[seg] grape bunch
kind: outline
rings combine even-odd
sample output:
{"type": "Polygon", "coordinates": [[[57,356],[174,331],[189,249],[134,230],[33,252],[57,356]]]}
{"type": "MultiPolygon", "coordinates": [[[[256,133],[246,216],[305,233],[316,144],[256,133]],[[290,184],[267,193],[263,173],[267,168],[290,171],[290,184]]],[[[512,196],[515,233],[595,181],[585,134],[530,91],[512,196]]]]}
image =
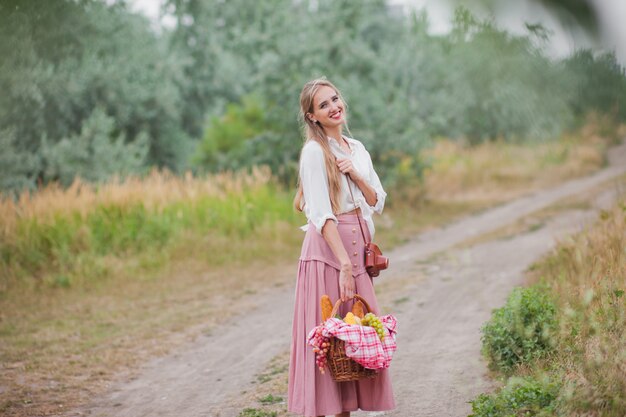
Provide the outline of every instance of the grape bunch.
{"type": "Polygon", "coordinates": [[[381,341],[384,341],[385,336],[383,324],[377,316],[372,313],[367,313],[363,318],[361,322],[363,326],[369,326],[375,329],[381,341]]]}
{"type": "Polygon", "coordinates": [[[316,364],[322,374],[324,374],[327,361],[327,354],[330,347],[330,339],[323,336],[322,332],[323,326],[318,326],[315,331],[313,342],[314,347],[313,350],[316,356],[316,364]]]}

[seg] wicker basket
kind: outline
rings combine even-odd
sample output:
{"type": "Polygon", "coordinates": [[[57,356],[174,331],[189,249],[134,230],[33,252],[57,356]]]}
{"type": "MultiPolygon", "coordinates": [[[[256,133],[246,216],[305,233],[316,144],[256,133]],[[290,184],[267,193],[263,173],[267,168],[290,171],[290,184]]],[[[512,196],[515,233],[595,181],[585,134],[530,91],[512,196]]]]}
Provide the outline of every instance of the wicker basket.
{"type": "MultiPolygon", "coordinates": [[[[345,341],[332,337],[330,340],[330,346],[328,354],[327,362],[331,375],[335,381],[340,382],[351,381],[373,377],[377,374],[377,370],[368,369],[346,356],[345,341]]],[[[354,300],[361,300],[368,312],[371,312],[371,308],[365,299],[358,295],[354,295],[354,300]]],[[[337,313],[340,305],[342,302],[340,298],[335,304],[330,317],[334,317],[337,313]]]]}

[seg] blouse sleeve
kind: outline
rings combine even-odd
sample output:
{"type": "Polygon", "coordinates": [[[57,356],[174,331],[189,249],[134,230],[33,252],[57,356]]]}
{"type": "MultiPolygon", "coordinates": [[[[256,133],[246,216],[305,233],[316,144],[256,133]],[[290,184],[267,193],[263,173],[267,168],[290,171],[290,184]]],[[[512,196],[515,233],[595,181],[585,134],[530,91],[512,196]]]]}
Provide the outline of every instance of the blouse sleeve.
{"type": "Polygon", "coordinates": [[[302,184],[305,204],[304,209],[306,215],[308,219],[315,227],[318,233],[322,235],[322,229],[327,219],[332,219],[337,225],[338,221],[333,213],[330,200],[327,174],[323,150],[317,143],[311,142],[303,147],[300,160],[300,176],[302,184]]]}
{"type": "Polygon", "coordinates": [[[376,192],[377,200],[374,206],[371,206],[376,213],[381,214],[383,210],[385,201],[387,194],[384,190],[377,174],[374,169],[370,154],[366,149],[365,151],[367,155],[369,170],[369,184],[373,187],[376,192]]]}

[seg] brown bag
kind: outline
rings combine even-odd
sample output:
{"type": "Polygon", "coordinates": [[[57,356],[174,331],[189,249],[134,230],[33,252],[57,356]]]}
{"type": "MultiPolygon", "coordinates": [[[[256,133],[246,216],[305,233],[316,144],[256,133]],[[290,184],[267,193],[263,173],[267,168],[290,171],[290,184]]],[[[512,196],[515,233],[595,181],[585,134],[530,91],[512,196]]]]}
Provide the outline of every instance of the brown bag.
{"type": "Polygon", "coordinates": [[[368,273],[371,277],[375,277],[379,275],[380,271],[388,268],[389,264],[389,260],[387,257],[383,256],[381,251],[377,245],[372,242],[365,244],[365,266],[368,273]]]}
{"type": "MultiPolygon", "coordinates": [[[[372,242],[366,242],[365,247],[365,267],[370,277],[377,277],[381,270],[387,269],[389,265],[389,259],[381,254],[383,253],[376,244],[372,242]]],[[[361,223],[360,216],[359,219],[359,225],[364,241],[366,241],[365,235],[361,223]]],[[[354,200],[350,185],[349,189],[353,202],[354,200]]],[[[346,174],[347,179],[350,180],[352,179],[346,174]]]]}

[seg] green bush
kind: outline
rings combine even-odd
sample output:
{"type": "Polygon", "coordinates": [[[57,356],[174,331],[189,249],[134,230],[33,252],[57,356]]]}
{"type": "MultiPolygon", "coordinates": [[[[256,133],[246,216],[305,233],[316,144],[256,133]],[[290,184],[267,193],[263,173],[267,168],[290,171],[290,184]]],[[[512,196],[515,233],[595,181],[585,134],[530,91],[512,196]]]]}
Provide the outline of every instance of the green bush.
{"type": "Polygon", "coordinates": [[[145,132],[138,134],[134,140],[127,142],[124,133],[117,135],[115,122],[114,118],[107,116],[103,109],[97,108],[92,113],[83,123],[79,134],[64,138],[55,143],[49,143],[46,139],[42,140],[41,153],[44,163],[44,176],[49,180],[57,181],[65,186],[69,186],[77,176],[84,180],[96,182],[105,180],[115,175],[123,175],[142,172],[148,153],[149,142],[145,132]]]}
{"type": "Polygon", "coordinates": [[[534,287],[528,288],[517,287],[513,290],[504,306],[493,311],[491,319],[482,328],[482,345],[483,352],[489,359],[491,368],[508,374],[518,363],[527,363],[543,355],[552,349],[554,344],[552,336],[556,327],[556,307],[545,293],[534,287]]]}
{"type": "Polygon", "coordinates": [[[472,406],[472,414],[468,417],[509,417],[532,416],[553,416],[559,389],[559,385],[547,379],[539,380],[532,377],[521,378],[517,377],[513,377],[508,380],[507,385],[494,394],[481,394],[475,399],[470,402],[472,406]]]}

